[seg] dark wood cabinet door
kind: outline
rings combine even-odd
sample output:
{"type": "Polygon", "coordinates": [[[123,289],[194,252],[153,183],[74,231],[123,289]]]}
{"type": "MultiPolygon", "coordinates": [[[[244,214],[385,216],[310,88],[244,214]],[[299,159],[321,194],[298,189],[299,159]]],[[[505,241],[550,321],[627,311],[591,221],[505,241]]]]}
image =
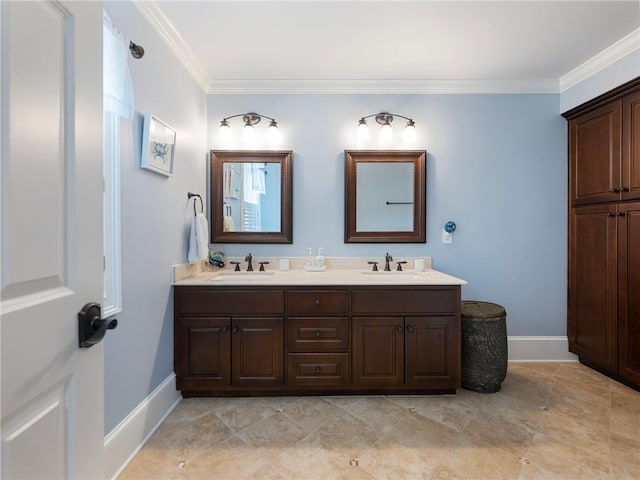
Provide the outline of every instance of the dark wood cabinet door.
{"type": "Polygon", "coordinates": [[[569,124],[570,189],[570,197],[573,205],[585,204],[620,200],[621,196],[622,185],[621,170],[621,154],[622,132],[621,127],[622,101],[618,100],[571,120],[569,124]]]}
{"type": "Polygon", "coordinates": [[[356,386],[382,387],[404,385],[404,317],[352,317],[352,332],[353,338],[352,349],[353,381],[356,386]]]}
{"type": "Polygon", "coordinates": [[[635,199],[640,199],[640,90],[628,95],[623,98],[623,152],[622,183],[623,189],[622,198],[626,200],[635,199]]]}
{"type": "Polygon", "coordinates": [[[234,318],[232,324],[232,384],[236,386],[261,388],[276,387],[282,387],[284,380],[284,345],[283,318],[234,318]]]}
{"type": "Polygon", "coordinates": [[[568,326],[569,349],[586,361],[615,373],[617,362],[617,227],[616,205],[579,207],[572,209],[570,218],[568,326]]]}
{"type": "Polygon", "coordinates": [[[459,338],[460,318],[451,317],[405,317],[405,365],[406,385],[411,387],[456,388],[460,387],[460,343],[459,338]]]}
{"type": "Polygon", "coordinates": [[[231,334],[230,330],[231,320],[227,318],[177,318],[175,333],[175,368],[177,379],[177,388],[183,390],[196,390],[205,391],[231,385],[231,334]]]}
{"type": "Polygon", "coordinates": [[[628,204],[624,204],[619,207],[619,212],[625,215],[618,217],[619,239],[619,340],[619,375],[625,379],[640,385],[640,201],[628,204]]]}

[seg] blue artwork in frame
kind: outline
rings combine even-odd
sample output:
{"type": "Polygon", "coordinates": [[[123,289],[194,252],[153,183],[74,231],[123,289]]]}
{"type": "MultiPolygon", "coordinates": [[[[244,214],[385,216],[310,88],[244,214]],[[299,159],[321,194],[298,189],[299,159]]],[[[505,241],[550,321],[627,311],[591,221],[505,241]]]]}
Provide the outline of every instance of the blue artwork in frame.
{"type": "Polygon", "coordinates": [[[150,113],[146,113],[144,120],[141,159],[141,167],[166,176],[171,176],[173,173],[176,135],[176,131],[168,125],[150,113]]]}

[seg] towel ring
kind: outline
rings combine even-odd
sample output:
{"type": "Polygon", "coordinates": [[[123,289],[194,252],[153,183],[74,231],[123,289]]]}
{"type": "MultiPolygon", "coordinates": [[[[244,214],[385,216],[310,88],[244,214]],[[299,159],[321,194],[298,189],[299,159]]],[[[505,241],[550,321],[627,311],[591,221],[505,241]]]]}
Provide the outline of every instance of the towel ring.
{"type": "MultiPolygon", "coordinates": [[[[199,213],[203,213],[204,211],[204,206],[202,198],[199,194],[191,193],[193,192],[188,192],[188,199],[191,199],[192,197],[196,197],[200,199],[201,205],[201,212],[199,213]]],[[[194,216],[197,215],[196,204],[196,200],[194,200],[193,209],[194,207],[194,216]]]]}

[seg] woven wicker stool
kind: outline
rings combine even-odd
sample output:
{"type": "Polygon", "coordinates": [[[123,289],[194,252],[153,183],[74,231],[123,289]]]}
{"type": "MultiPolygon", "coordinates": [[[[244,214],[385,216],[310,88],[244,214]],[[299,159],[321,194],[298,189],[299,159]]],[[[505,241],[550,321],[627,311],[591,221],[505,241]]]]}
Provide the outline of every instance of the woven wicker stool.
{"type": "Polygon", "coordinates": [[[504,307],[493,303],[477,301],[462,301],[461,305],[462,327],[462,356],[461,383],[463,388],[483,393],[494,393],[500,390],[502,381],[506,378],[508,351],[507,353],[506,313],[504,307]]]}

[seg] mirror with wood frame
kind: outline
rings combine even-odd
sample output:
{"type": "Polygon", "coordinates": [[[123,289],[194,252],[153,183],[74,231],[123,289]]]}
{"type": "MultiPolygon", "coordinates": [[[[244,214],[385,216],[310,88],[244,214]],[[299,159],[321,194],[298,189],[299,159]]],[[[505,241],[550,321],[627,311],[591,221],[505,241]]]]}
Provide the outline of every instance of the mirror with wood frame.
{"type": "Polygon", "coordinates": [[[426,243],[426,151],[368,151],[346,150],[345,155],[345,243],[426,243]]]}
{"type": "Polygon", "coordinates": [[[218,151],[212,150],[210,156],[210,188],[211,242],[216,243],[292,243],[292,151],[218,151]]]}

